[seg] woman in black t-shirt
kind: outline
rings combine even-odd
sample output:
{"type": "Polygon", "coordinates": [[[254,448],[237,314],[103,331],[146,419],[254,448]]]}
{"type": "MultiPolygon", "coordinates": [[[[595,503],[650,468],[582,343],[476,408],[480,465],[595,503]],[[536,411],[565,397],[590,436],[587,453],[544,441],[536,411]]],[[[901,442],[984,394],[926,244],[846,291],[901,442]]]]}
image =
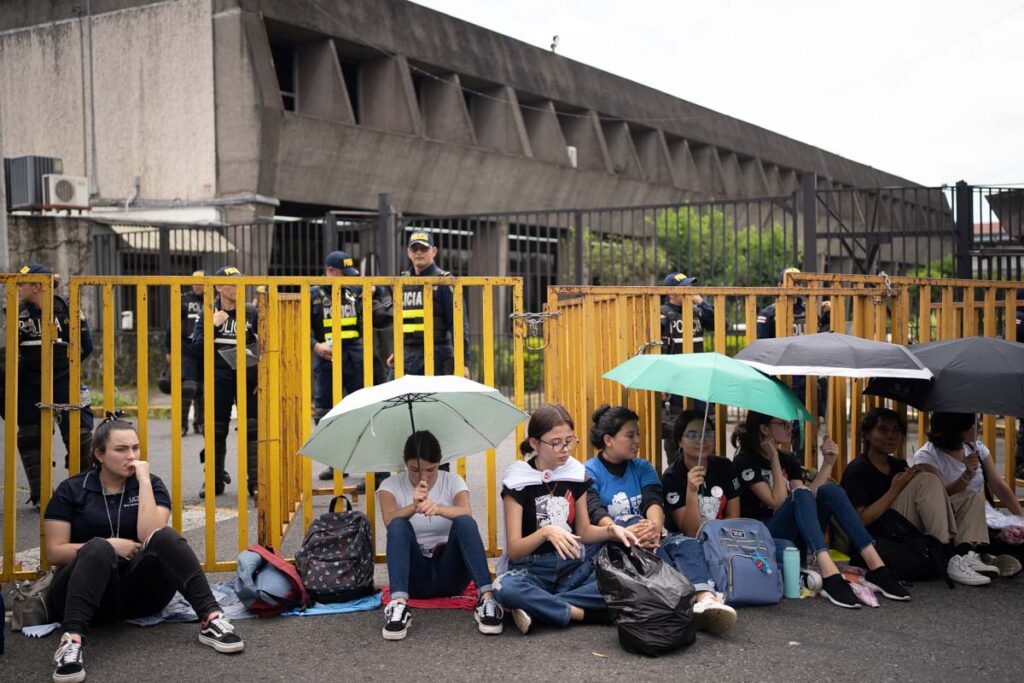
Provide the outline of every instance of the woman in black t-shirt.
{"type": "Polygon", "coordinates": [[[740,487],[731,460],[713,455],[715,443],[715,422],[709,418],[705,424],[703,411],[690,410],[682,413],[676,421],[673,432],[674,443],[678,444],[681,457],[663,473],[662,480],[670,528],[695,538],[702,523],[712,519],[731,519],[740,517],[740,487]]]}
{"type": "Polygon", "coordinates": [[[795,542],[801,537],[817,560],[823,579],[822,593],[837,606],[857,609],[862,605],[829,556],[822,531],[833,517],[860,552],[869,568],[864,582],[871,588],[892,600],[909,601],[910,595],[886,566],[874,547],[874,541],[865,528],[842,488],[827,481],[839,453],[836,443],[827,437],[821,446],[822,466],[814,480],[806,486],[802,479],[802,469],[792,453],[778,450],[778,445],[788,447],[792,440],[792,422],[749,410],[744,422],[737,426],[731,438],[737,453],[733,461],[740,480],[742,514],[765,522],[773,536],[795,542]]]}
{"type": "Polygon", "coordinates": [[[99,425],[92,436],[94,467],[59,484],[45,512],[45,545],[51,563],[60,566],[48,594],[49,611],[60,621],[64,632],[55,657],[54,682],[63,683],[82,681],[85,677],[82,648],[86,631],[90,625],[156,614],[170,602],[177,590],[181,592],[201,619],[200,642],[224,653],[240,652],[244,645],[212,595],[209,584],[193,551],[182,537],[167,524],[171,503],[164,483],[149,471],[149,463],[140,459],[140,442],[133,425],[112,415],[99,425]]]}
{"type": "Polygon", "coordinates": [[[615,541],[629,545],[638,541],[631,532],[617,525],[598,527],[590,523],[587,506],[587,492],[592,483],[583,466],[571,453],[579,441],[574,432],[574,422],[563,406],[547,403],[532,414],[520,451],[529,459],[514,463],[502,476],[502,489],[506,534],[506,555],[499,563],[499,576],[494,585],[494,593],[499,603],[512,612],[517,628],[526,635],[534,618],[564,627],[575,621],[604,621],[607,611],[606,604],[597,586],[592,565],[584,561],[586,544],[615,541]]]}

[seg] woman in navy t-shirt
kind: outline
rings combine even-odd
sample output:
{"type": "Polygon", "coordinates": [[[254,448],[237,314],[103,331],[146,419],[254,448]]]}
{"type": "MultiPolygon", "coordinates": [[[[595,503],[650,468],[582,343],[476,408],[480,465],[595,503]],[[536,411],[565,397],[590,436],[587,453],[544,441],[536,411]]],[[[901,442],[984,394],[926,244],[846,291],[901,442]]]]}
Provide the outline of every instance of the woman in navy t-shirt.
{"type": "Polygon", "coordinates": [[[868,533],[842,488],[828,481],[839,452],[836,443],[827,437],[821,446],[822,466],[813,481],[806,486],[802,479],[802,468],[792,453],[778,448],[792,444],[792,422],[749,410],[746,419],[735,428],[731,441],[737,450],[733,463],[739,475],[741,490],[741,515],[764,521],[774,537],[796,542],[801,538],[816,558],[823,578],[823,594],[836,605],[848,608],[859,608],[861,604],[831,558],[822,531],[833,517],[860,552],[868,567],[866,585],[890,599],[902,601],[910,600],[910,594],[883,562],[874,547],[874,540],[868,533]]]}
{"type": "Polygon", "coordinates": [[[92,437],[94,467],[59,484],[45,511],[45,542],[48,559],[59,567],[48,594],[49,609],[64,631],[55,659],[54,682],[63,683],[85,680],[82,646],[88,626],[156,614],[165,607],[179,590],[201,619],[200,642],[222,653],[240,652],[244,646],[211,593],[207,579],[190,545],[172,528],[167,526],[171,504],[164,482],[150,473],[149,463],[140,459],[140,442],[133,425],[111,415],[97,427],[92,437]]]}

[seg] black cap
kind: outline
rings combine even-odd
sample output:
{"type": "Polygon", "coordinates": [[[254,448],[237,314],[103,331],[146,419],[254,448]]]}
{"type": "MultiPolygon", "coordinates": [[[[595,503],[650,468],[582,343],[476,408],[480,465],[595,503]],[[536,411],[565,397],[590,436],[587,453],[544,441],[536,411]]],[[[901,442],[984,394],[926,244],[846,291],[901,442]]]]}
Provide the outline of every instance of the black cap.
{"type": "Polygon", "coordinates": [[[324,263],[325,267],[330,267],[338,269],[348,276],[357,276],[361,273],[354,267],[354,262],[353,258],[343,251],[332,251],[327,256],[324,263]]]}
{"type": "Polygon", "coordinates": [[[242,274],[240,270],[235,267],[231,266],[222,266],[215,272],[214,276],[241,276],[242,274]]]}
{"type": "Polygon", "coordinates": [[[20,274],[53,274],[52,269],[43,264],[35,263],[31,263],[22,267],[19,271],[20,274]]]}
{"type": "Polygon", "coordinates": [[[663,286],[669,287],[676,286],[688,286],[697,282],[697,277],[687,277],[684,273],[678,272],[680,273],[672,273],[666,276],[663,282],[663,286]]]}
{"type": "Polygon", "coordinates": [[[431,233],[423,230],[418,230],[411,233],[409,239],[407,246],[411,248],[414,245],[421,245],[429,247],[435,246],[433,238],[431,233]]]}

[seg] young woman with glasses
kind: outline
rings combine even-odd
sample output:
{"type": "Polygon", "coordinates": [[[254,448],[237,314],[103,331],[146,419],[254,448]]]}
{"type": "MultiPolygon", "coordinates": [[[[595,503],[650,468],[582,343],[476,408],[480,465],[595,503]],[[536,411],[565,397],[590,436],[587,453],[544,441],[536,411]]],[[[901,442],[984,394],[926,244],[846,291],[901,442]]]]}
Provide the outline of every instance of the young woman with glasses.
{"type": "Polygon", "coordinates": [[[774,537],[806,545],[816,559],[823,579],[822,593],[834,604],[847,608],[859,608],[861,604],[829,555],[823,532],[833,517],[861,554],[868,568],[866,584],[873,590],[892,600],[910,600],[910,594],[885,565],[874,546],[874,542],[842,488],[828,481],[839,452],[837,444],[828,437],[821,445],[822,465],[811,484],[804,484],[802,466],[788,449],[792,440],[792,423],[750,410],[744,422],[736,426],[731,440],[737,451],[733,463],[739,475],[741,516],[763,521],[774,537]]]}
{"type": "Polygon", "coordinates": [[[589,523],[587,496],[592,483],[583,466],[572,454],[579,441],[574,431],[574,421],[562,405],[546,404],[537,409],[528,423],[527,438],[519,447],[526,459],[510,466],[501,479],[506,535],[506,550],[498,565],[499,576],[494,585],[495,598],[511,613],[517,627],[524,635],[530,630],[534,619],[557,626],[567,626],[573,622],[601,622],[607,619],[606,604],[597,586],[592,564],[586,562],[587,544],[615,541],[629,545],[638,541],[633,533],[617,525],[600,528],[589,523]]]}

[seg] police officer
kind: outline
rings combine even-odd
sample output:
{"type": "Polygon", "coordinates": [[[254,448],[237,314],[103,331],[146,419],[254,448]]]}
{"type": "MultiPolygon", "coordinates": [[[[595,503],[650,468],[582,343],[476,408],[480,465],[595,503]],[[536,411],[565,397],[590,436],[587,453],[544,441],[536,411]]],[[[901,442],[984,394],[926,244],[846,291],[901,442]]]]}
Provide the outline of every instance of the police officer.
{"type": "MultiPolygon", "coordinates": [[[[756,323],[756,335],[758,339],[771,339],[776,337],[776,303],[771,303],[759,312],[756,323]]],[[[797,297],[793,304],[793,334],[802,334],[806,329],[806,303],[802,297],[797,297]]],[[[823,300],[818,317],[818,331],[826,331],[830,330],[830,302],[823,300]]],[[[818,417],[824,416],[826,412],[827,378],[820,378],[818,382],[818,417]]],[[[792,376],[791,387],[802,402],[806,402],[806,376],[792,376]]],[[[793,448],[799,448],[801,443],[801,423],[795,420],[793,432],[793,448]]],[[[780,287],[783,283],[786,274],[802,272],[797,268],[789,267],[780,272],[777,283],[780,287]]]]}
{"type": "MultiPolygon", "coordinates": [[[[313,289],[311,301],[312,307],[311,323],[314,358],[314,420],[316,424],[334,406],[333,385],[333,320],[335,315],[340,316],[340,331],[342,354],[342,383],[344,394],[347,395],[363,387],[363,341],[362,292],[360,287],[342,287],[341,292],[340,310],[333,304],[330,286],[318,286],[313,289]]],[[[329,277],[358,277],[361,273],[355,268],[353,258],[343,251],[332,251],[325,258],[325,275],[329,277]]],[[[319,474],[321,481],[333,478],[333,468],[329,467],[319,474]]],[[[378,299],[383,288],[375,288],[374,298],[378,299]]]]}
{"type": "MultiPolygon", "coordinates": [[[[30,487],[30,504],[38,505],[40,501],[41,433],[41,412],[37,404],[41,402],[41,387],[46,378],[41,377],[42,347],[42,285],[37,283],[18,285],[19,307],[18,331],[19,341],[17,436],[18,448],[30,487]]],[[[70,309],[66,299],[53,294],[53,308],[56,330],[52,359],[52,378],[53,404],[70,404],[68,345],[70,341],[70,309]]],[[[80,419],[80,467],[83,472],[92,465],[91,442],[93,419],[90,407],[84,406],[80,419]]],[[[91,354],[94,345],[83,313],[81,319],[80,358],[84,359],[91,354]]],[[[65,413],[58,411],[55,415],[64,445],[70,451],[69,420],[65,413]]],[[[32,262],[19,270],[20,274],[53,274],[48,266],[32,262]]],[[[81,398],[81,394],[75,394],[76,404],[81,398]]]]}
{"type": "MultiPolygon", "coordinates": [[[[698,294],[687,294],[683,289],[677,289],[678,293],[667,295],[667,301],[661,307],[660,311],[662,342],[662,354],[678,354],[683,352],[683,305],[691,305],[693,309],[693,320],[692,335],[694,352],[704,352],[704,331],[714,331],[714,305],[698,294]]],[[[678,443],[673,443],[672,432],[675,418],[682,412],[683,406],[682,396],[665,394],[664,399],[663,421],[662,425],[663,443],[669,465],[678,458],[678,443]]],[[[666,287],[682,288],[690,286],[697,282],[697,277],[687,277],[684,273],[676,272],[666,276],[662,284],[666,287]]],[[[694,408],[703,411],[705,407],[702,401],[695,401],[694,408]]]]}
{"type": "MultiPolygon", "coordinates": [[[[422,287],[411,286],[403,289],[403,317],[404,373],[409,374],[424,374],[424,336],[423,291],[422,287]]],[[[452,374],[454,370],[453,305],[454,298],[452,286],[434,286],[433,291],[433,314],[434,374],[452,374]]],[[[453,277],[450,272],[440,269],[434,262],[438,250],[431,233],[424,231],[415,231],[410,237],[406,253],[413,267],[399,274],[404,277],[453,277]]],[[[386,361],[389,380],[394,378],[394,359],[393,354],[386,361]]],[[[468,340],[468,317],[463,315],[464,340],[468,340]]]]}
{"type": "MultiPolygon", "coordinates": [[[[236,388],[236,371],[232,366],[236,351],[236,340],[239,334],[244,335],[246,346],[257,344],[258,314],[256,307],[239,301],[236,285],[226,283],[215,285],[215,290],[218,296],[212,318],[214,337],[212,341],[214,349],[214,434],[215,456],[215,495],[220,495],[228,481],[224,467],[227,441],[232,405],[237,403],[236,388]],[[245,305],[245,329],[239,331],[236,320],[237,305],[245,305]],[[231,355],[232,363],[224,356],[231,355]]],[[[258,423],[258,402],[256,398],[257,368],[247,363],[246,381],[247,403],[247,455],[248,491],[251,497],[256,494],[258,469],[257,437],[258,423]]],[[[194,327],[192,342],[194,352],[202,357],[204,344],[204,322],[202,311],[194,327]]],[[[240,271],[234,267],[222,267],[214,274],[219,277],[241,276],[240,271]]],[[[201,498],[205,497],[205,482],[199,493],[201,498]]],[[[201,463],[205,457],[205,448],[200,455],[201,463]]]]}
{"type": "MultiPolygon", "coordinates": [[[[202,356],[196,354],[191,342],[196,323],[200,318],[203,302],[203,285],[192,285],[190,292],[181,292],[181,365],[182,437],[188,433],[188,417],[190,408],[194,402],[193,431],[197,434],[203,434],[202,356]]],[[[171,332],[168,328],[165,342],[167,363],[171,362],[171,332]]],[[[192,273],[193,278],[205,276],[204,270],[197,270],[192,273]]]]}

